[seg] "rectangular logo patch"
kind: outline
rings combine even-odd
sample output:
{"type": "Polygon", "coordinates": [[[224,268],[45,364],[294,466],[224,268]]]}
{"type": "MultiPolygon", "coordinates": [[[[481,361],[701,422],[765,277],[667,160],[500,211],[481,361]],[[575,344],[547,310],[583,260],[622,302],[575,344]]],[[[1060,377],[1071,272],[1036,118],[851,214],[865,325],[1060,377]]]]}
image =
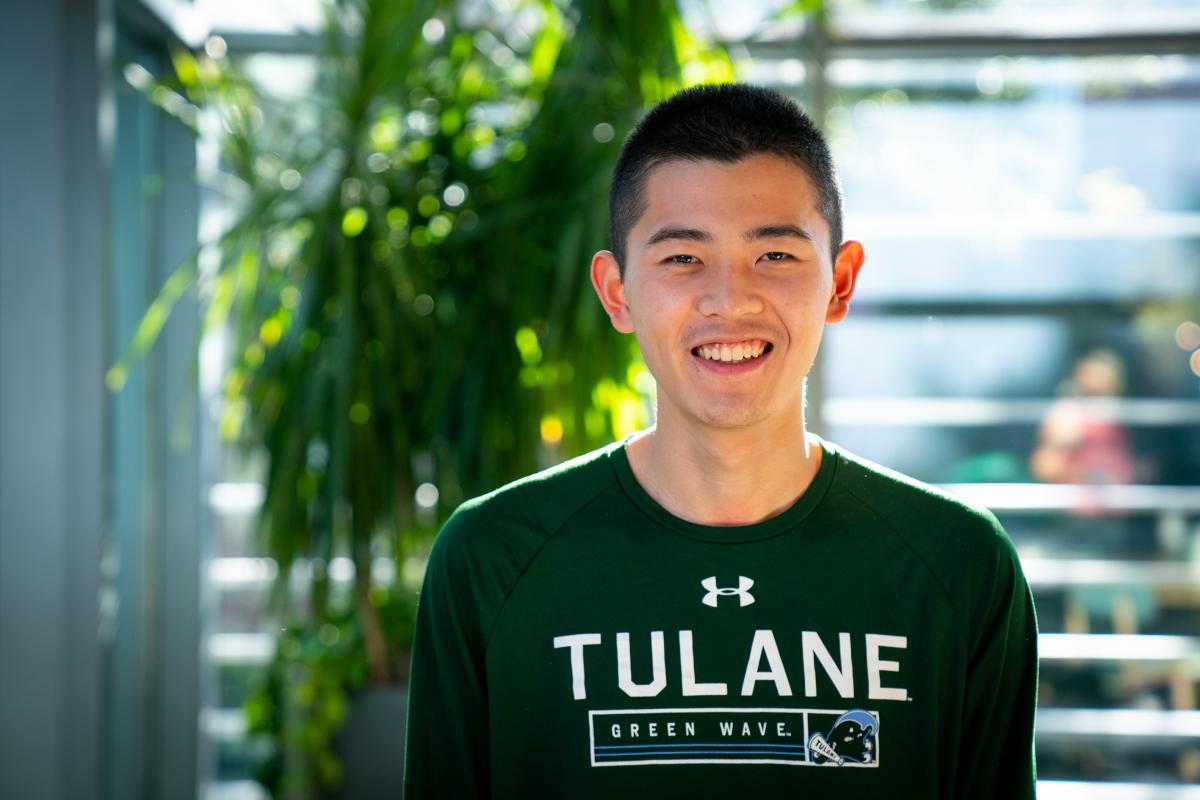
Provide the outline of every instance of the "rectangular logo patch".
{"type": "Polygon", "coordinates": [[[876,711],[779,708],[682,708],[660,709],[592,710],[589,716],[592,767],[690,763],[766,763],[802,766],[877,767],[879,763],[879,715],[876,711]]]}

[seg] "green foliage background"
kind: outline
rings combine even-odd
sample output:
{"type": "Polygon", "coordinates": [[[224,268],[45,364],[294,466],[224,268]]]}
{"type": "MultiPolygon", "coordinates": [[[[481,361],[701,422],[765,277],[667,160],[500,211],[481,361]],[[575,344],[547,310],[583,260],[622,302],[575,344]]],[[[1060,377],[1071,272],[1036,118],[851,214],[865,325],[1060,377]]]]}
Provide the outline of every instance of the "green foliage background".
{"type": "Polygon", "coordinates": [[[612,332],[587,279],[592,252],[607,247],[607,190],[621,140],[646,107],[689,84],[732,80],[730,59],[691,37],[673,0],[524,0],[499,13],[492,6],[439,0],[338,0],[329,9],[313,90],[295,102],[273,99],[257,89],[232,59],[184,52],[174,55],[175,78],[145,87],[149,98],[199,130],[205,119],[219,119],[224,191],[235,217],[218,239],[205,244],[170,278],[108,382],[114,391],[155,338],[175,301],[197,282],[205,310],[203,336],[224,326],[231,341],[221,435],[266,464],[265,498],[258,524],[263,552],[279,563],[273,604],[281,624],[276,656],[245,706],[252,730],[265,744],[259,778],[278,795],[314,797],[340,781],[342,766],[330,746],[354,691],[404,678],[417,587],[405,567],[425,550],[441,522],[461,500],[611,440],[646,423],[645,392],[653,388],[633,340],[612,332]],[[339,554],[354,559],[354,587],[341,592],[325,568],[339,554]],[[437,507],[423,510],[413,498],[422,482],[439,487],[437,507]],[[383,557],[396,563],[395,575],[372,581],[372,563],[383,557]],[[309,564],[311,579],[294,586],[292,565],[309,564]]]}

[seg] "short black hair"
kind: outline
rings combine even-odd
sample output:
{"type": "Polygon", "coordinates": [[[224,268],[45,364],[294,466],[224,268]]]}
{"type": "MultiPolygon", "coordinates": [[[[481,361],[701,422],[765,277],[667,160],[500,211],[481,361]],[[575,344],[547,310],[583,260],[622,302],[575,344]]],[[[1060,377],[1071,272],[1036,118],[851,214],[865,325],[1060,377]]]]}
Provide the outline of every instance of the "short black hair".
{"type": "Polygon", "coordinates": [[[745,84],[701,85],[680,91],[652,108],[625,139],[614,172],[609,205],[609,223],[612,249],[624,278],[627,236],[645,210],[645,187],[650,170],[670,160],[713,160],[730,164],[755,154],[774,154],[795,163],[808,175],[818,193],[818,208],[830,230],[831,259],[835,261],[842,241],[842,197],[827,142],[815,123],[796,102],[772,89],[745,84]]]}

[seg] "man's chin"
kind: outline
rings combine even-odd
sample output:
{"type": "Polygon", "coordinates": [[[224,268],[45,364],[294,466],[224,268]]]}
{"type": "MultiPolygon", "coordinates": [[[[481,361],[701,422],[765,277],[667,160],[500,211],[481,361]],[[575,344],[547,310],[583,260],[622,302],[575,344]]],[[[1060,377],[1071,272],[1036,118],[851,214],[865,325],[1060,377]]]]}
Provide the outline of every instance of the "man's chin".
{"type": "Polygon", "coordinates": [[[741,406],[727,408],[711,408],[699,410],[695,417],[698,422],[707,427],[720,430],[743,430],[752,428],[767,419],[761,408],[741,406]]]}

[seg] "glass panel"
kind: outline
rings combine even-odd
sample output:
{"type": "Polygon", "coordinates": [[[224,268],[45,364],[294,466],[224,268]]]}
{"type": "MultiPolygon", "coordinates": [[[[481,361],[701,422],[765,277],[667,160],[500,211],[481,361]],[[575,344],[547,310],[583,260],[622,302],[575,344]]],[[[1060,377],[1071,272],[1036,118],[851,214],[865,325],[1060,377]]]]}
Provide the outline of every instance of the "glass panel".
{"type": "MultiPolygon", "coordinates": [[[[1092,585],[1057,587],[1041,586],[1037,598],[1039,628],[1044,633],[1119,635],[1143,634],[1163,637],[1200,636],[1200,619],[1194,612],[1200,601],[1194,588],[1174,586],[1159,587],[1143,584],[1129,584],[1120,586],[1092,585]]],[[[1105,706],[1147,707],[1147,702],[1138,697],[1141,687],[1126,688],[1114,687],[1106,696],[1105,706]]],[[[1170,666],[1186,662],[1186,657],[1172,658],[1168,649],[1160,652],[1146,651],[1147,661],[1170,666]]],[[[1054,648],[1049,648],[1050,655],[1043,659],[1057,669],[1061,668],[1054,648]]],[[[1118,646],[1117,652],[1131,657],[1139,654],[1137,649],[1121,648],[1121,642],[1113,640],[1118,646]]],[[[1049,704],[1066,705],[1062,698],[1051,695],[1049,704]]],[[[1101,664],[1112,665],[1113,661],[1105,660],[1101,664]]]]}
{"type": "Polygon", "coordinates": [[[1117,32],[1126,33],[1162,30],[1173,31],[1200,25],[1200,10],[1192,0],[1147,0],[1140,2],[1125,0],[827,0],[832,20],[841,32],[875,36],[901,35],[910,31],[956,33],[978,31],[990,34],[1089,35],[1117,32]]]}
{"type": "Polygon", "coordinates": [[[1200,81],[1195,59],[1147,56],[1121,59],[1006,59],[904,62],[837,61],[828,70],[838,98],[826,117],[847,197],[846,236],[864,240],[869,258],[860,298],[864,301],[903,298],[999,300],[1026,297],[1130,298],[1196,296],[1199,283],[1200,220],[1194,188],[1200,181],[1200,158],[1195,157],[1188,131],[1200,127],[1200,106],[1188,99],[1200,81]]]}
{"type": "Polygon", "coordinates": [[[936,483],[1021,483],[1037,481],[1105,485],[1124,483],[1175,485],[1193,480],[1200,469],[1200,430],[1194,425],[1129,427],[1081,414],[1079,421],[1087,453],[1061,453],[1049,439],[1053,436],[1035,425],[992,425],[941,427],[919,426],[826,426],[826,436],[848,450],[923,480],[936,483]],[[1053,459],[1063,463],[1043,464],[1053,459]]]}
{"type": "Polygon", "coordinates": [[[1066,229],[1056,239],[1021,230],[1021,224],[1007,226],[1011,239],[971,230],[968,222],[931,218],[924,221],[878,218],[868,224],[859,214],[847,229],[847,236],[864,241],[866,261],[856,298],[859,304],[877,302],[1018,302],[1035,298],[1041,301],[1125,301],[1166,300],[1200,295],[1200,237],[1172,239],[1147,235],[1127,238],[1070,238],[1066,229]],[[901,236],[896,229],[914,222],[901,236]]]}
{"type": "Polygon", "coordinates": [[[1188,331],[1186,311],[1166,306],[1142,306],[1127,314],[1064,306],[1059,313],[1004,315],[1001,307],[992,315],[920,315],[921,308],[905,309],[905,315],[856,313],[853,306],[848,320],[827,330],[822,352],[825,384],[830,398],[896,396],[1013,398],[1052,398],[1059,395],[1146,398],[1197,398],[1200,378],[1192,369],[1190,353],[1200,346],[1181,348],[1177,338],[1188,331]]]}
{"type": "MultiPolygon", "coordinates": [[[[1016,544],[1034,593],[1042,636],[1037,759],[1042,780],[1200,782],[1200,485],[1200,162],[1192,132],[1200,129],[1200,60],[1184,56],[1148,56],[836,60],[828,66],[832,102],[826,116],[847,206],[845,237],[862,240],[868,257],[850,320],[829,329],[822,351],[820,431],[848,449],[995,510],[1016,544]]],[[[1178,4],[1040,3],[845,2],[834,3],[835,17],[849,25],[858,10],[882,12],[859,28],[920,24],[926,34],[1055,9],[1071,25],[1104,8],[1102,27],[1121,25],[1137,16],[1179,10],[1178,4]]]]}
{"type": "Polygon", "coordinates": [[[1052,796],[1067,798],[1104,797],[1186,798],[1186,786],[1200,782],[1200,749],[1193,744],[1196,736],[1176,736],[1156,732],[1170,729],[1169,717],[1143,710],[1132,711],[1137,717],[1098,718],[1069,709],[1063,715],[1040,715],[1038,721],[1037,763],[1039,783],[1039,796],[1049,796],[1041,790],[1041,782],[1058,780],[1107,782],[1112,781],[1128,782],[1122,789],[1142,782],[1164,786],[1158,793],[1143,793],[1134,788],[1135,794],[1108,793],[1089,795],[1087,787],[1052,796]],[[1099,724],[1111,724],[1115,731],[1103,734],[1088,733],[1099,724]],[[1138,727],[1123,736],[1119,731],[1120,726],[1131,727],[1130,722],[1138,727]]]}
{"type": "Polygon", "coordinates": [[[322,4],[317,0],[288,0],[284,2],[243,2],[239,0],[193,0],[196,8],[213,30],[223,34],[238,33],[269,33],[273,34],[314,33],[319,30],[322,20],[322,4]]]}
{"type": "MultiPolygon", "coordinates": [[[[1075,586],[1122,586],[1148,584],[1179,588],[1200,586],[1195,577],[1200,569],[1200,491],[1193,490],[1191,510],[1128,509],[1115,502],[1109,507],[1027,510],[998,508],[994,510],[1020,551],[1027,575],[1040,601],[1044,592],[1075,586]]],[[[951,492],[970,499],[986,499],[980,494],[972,494],[959,487],[948,487],[951,492]]],[[[1080,628],[1050,627],[1051,631],[1082,632],[1080,628]]],[[[1057,499],[1051,495],[1042,497],[1052,502],[1057,499]]]]}

